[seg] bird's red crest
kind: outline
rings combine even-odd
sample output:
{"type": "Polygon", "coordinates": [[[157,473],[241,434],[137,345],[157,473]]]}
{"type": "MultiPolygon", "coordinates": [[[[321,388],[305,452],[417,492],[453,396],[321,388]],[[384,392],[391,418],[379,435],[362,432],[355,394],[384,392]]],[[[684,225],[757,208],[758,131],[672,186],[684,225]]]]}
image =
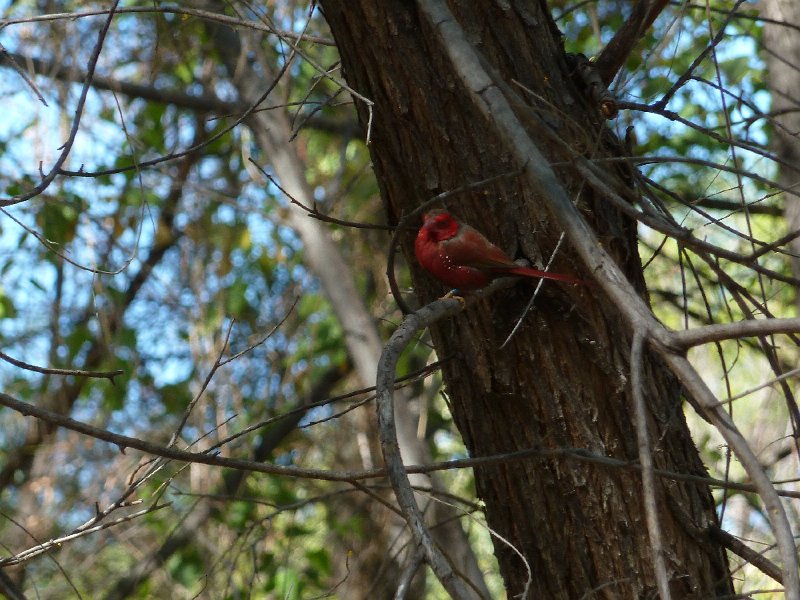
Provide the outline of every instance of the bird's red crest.
{"type": "Polygon", "coordinates": [[[448,212],[441,210],[435,210],[425,214],[423,228],[427,231],[429,236],[432,241],[437,242],[453,238],[458,233],[459,225],[455,218],[448,212]]]}

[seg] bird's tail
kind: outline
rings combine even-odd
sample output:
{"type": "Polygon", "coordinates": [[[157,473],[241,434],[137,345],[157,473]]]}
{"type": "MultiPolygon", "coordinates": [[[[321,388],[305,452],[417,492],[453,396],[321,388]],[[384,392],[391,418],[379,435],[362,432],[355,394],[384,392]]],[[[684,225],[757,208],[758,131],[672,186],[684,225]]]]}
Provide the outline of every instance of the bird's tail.
{"type": "Polygon", "coordinates": [[[580,279],[575,277],[563,274],[548,272],[530,267],[518,266],[512,268],[504,269],[504,272],[513,275],[534,278],[548,279],[572,284],[594,286],[597,285],[592,281],[580,279]]]}

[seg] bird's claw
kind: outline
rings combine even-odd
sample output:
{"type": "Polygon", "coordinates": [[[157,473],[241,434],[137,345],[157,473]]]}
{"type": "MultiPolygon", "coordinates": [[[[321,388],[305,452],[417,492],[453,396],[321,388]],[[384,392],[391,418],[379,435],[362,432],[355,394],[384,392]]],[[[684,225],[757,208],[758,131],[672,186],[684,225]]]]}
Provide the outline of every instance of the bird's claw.
{"type": "Polygon", "coordinates": [[[459,289],[452,289],[439,299],[443,300],[452,298],[460,302],[462,306],[465,305],[465,299],[462,293],[459,289]]]}

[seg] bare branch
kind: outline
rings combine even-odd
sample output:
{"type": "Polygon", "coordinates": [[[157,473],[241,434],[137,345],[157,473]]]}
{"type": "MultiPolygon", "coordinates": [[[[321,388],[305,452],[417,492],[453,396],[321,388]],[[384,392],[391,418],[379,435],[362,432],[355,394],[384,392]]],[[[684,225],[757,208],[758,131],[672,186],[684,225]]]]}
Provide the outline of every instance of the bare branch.
{"type": "Polygon", "coordinates": [[[82,422],[28,403],[22,402],[0,391],[0,404],[27,416],[32,416],[57,426],[66,428],[115,445],[123,452],[129,447],[150,454],[173,460],[228,467],[235,469],[253,471],[278,475],[333,481],[350,481],[354,479],[382,475],[379,471],[351,473],[277,466],[261,462],[238,459],[222,458],[216,454],[187,452],[155,444],[132,437],[114,433],[82,422]]]}
{"type": "MultiPolygon", "coordinates": [[[[20,413],[115,445],[122,451],[131,448],[156,456],[189,463],[193,462],[220,466],[242,471],[252,471],[291,477],[349,482],[384,477],[388,472],[384,469],[375,469],[347,472],[315,470],[270,465],[264,462],[220,457],[209,449],[201,453],[186,452],[151,443],[135,438],[114,433],[18,400],[0,391],[0,404],[20,413]]],[[[607,456],[603,456],[581,448],[527,448],[510,453],[440,462],[427,465],[409,465],[404,468],[407,473],[427,473],[480,466],[534,458],[564,458],[593,464],[607,468],[634,471],[641,471],[641,465],[607,456]]],[[[691,482],[703,485],[754,493],[760,489],[757,485],[740,483],[658,469],[654,469],[655,474],[668,480],[691,482]]],[[[776,493],[781,496],[800,499],[800,491],[782,490],[776,493]]]]}
{"type": "Polygon", "coordinates": [[[400,507],[416,542],[422,547],[426,560],[443,586],[453,598],[464,599],[469,597],[466,587],[454,572],[452,567],[433,540],[418,506],[400,452],[394,418],[393,392],[396,366],[402,352],[420,330],[439,319],[456,314],[464,309],[464,301],[459,298],[446,298],[434,302],[407,316],[386,345],[381,355],[376,380],[379,429],[382,449],[389,477],[400,507]]]}
{"type": "Polygon", "coordinates": [[[66,543],[71,542],[79,538],[141,517],[166,507],[170,504],[157,504],[124,516],[114,520],[102,523],[67,534],[47,541],[20,552],[8,557],[0,558],[0,568],[21,564],[62,546],[66,543]]]}
{"type": "Polygon", "coordinates": [[[0,55],[17,73],[33,91],[42,104],[47,107],[48,105],[43,95],[36,85],[35,81],[20,67],[13,53],[9,53],[7,49],[0,43],[0,55]]]}
{"type": "Polygon", "coordinates": [[[682,74],[669,90],[662,97],[658,104],[663,107],[667,105],[671,99],[685,84],[693,75],[698,66],[704,61],[709,53],[714,51],[717,45],[724,39],[727,26],[730,21],[734,18],[736,10],[745,0],[737,0],[732,9],[722,24],[717,34],[712,38],[707,46],[698,55],[692,63],[682,74]]]}
{"type": "MultiPolygon", "coordinates": [[[[282,38],[305,41],[328,46],[335,46],[335,42],[328,38],[278,29],[261,22],[250,19],[240,19],[223,14],[204,10],[174,6],[149,6],[116,8],[117,14],[175,14],[195,17],[237,28],[245,28],[274,34],[282,38]]],[[[17,24],[65,20],[72,21],[79,19],[109,14],[109,10],[92,10],[88,11],[78,12],[51,13],[43,15],[4,20],[3,27],[17,24]]]]}
{"type": "Polygon", "coordinates": [[[645,404],[642,373],[645,336],[642,332],[635,331],[630,354],[631,374],[631,384],[640,463],[642,468],[642,482],[646,520],[651,546],[655,574],[659,593],[661,600],[670,600],[671,596],[668,577],[664,558],[663,537],[660,523],[652,453],[650,443],[647,422],[647,412],[645,404]]]}
{"type": "Polygon", "coordinates": [[[722,529],[716,526],[709,527],[709,535],[733,553],[739,556],[779,583],[783,583],[783,577],[780,568],[772,562],[767,559],[760,553],[756,552],[729,533],[722,529]]]}
{"type": "Polygon", "coordinates": [[[104,371],[95,371],[76,369],[68,369],[41,367],[24,362],[14,358],[0,351],[0,359],[1,359],[17,367],[27,370],[48,375],[59,375],[98,378],[106,378],[113,382],[115,377],[124,373],[124,370],[104,371]]]}
{"type": "Polygon", "coordinates": [[[668,335],[669,343],[676,348],[687,349],[691,347],[718,341],[754,336],[761,336],[775,334],[787,334],[800,333],[800,318],[789,318],[783,319],[772,318],[768,319],[748,320],[733,323],[708,325],[680,331],[671,331],[668,335]]]}
{"type": "Polygon", "coordinates": [[[596,66],[606,86],[610,85],[619,70],[625,62],[635,46],[656,18],[663,10],[669,0],[642,0],[633,4],[633,9],[631,14],[622,26],[618,28],[614,36],[597,58],[596,66]]]}

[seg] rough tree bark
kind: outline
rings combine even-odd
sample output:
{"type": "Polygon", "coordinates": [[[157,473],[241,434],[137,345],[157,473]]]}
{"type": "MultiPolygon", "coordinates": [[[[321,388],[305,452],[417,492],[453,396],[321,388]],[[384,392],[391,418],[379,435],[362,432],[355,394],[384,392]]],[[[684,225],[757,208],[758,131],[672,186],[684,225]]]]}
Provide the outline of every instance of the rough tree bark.
{"type": "MultiPolygon", "coordinates": [[[[531,447],[578,448],[629,460],[638,458],[632,414],[629,362],[632,334],[611,302],[589,289],[548,284],[510,344],[499,349],[533,290],[523,282],[431,330],[439,355],[452,357],[443,370],[457,425],[472,456],[495,455],[531,447]]],[[[321,5],[340,50],[345,77],[354,89],[374,101],[370,147],[389,217],[393,222],[436,194],[518,169],[455,75],[439,34],[418,12],[421,1],[321,0],[321,5]]],[[[488,524],[523,554],[532,571],[529,598],[621,597],[647,597],[655,588],[650,542],[646,528],[639,476],[562,459],[504,463],[475,469],[477,490],[485,502],[488,524]]],[[[537,140],[549,161],[560,164],[558,173],[605,245],[638,288],[644,290],[633,225],[589,190],[569,164],[571,153],[596,157],[622,154],[595,106],[590,106],[571,78],[558,31],[543,2],[473,0],[449,4],[490,70],[523,97],[514,80],[535,93],[526,98],[535,109],[525,112],[526,122],[540,131],[537,140]]],[[[682,598],[708,598],[733,592],[724,551],[710,540],[706,530],[717,520],[708,488],[663,480],[658,483],[661,523],[673,595],[682,598]]],[[[454,213],[535,262],[545,263],[560,236],[542,202],[523,181],[511,179],[480,191],[459,195],[447,205],[454,213]]],[[[682,416],[680,388],[656,357],[648,356],[645,367],[649,427],[656,466],[673,471],[706,474],[682,416]]],[[[525,590],[528,573],[519,556],[504,543],[494,545],[510,598],[525,590]]],[[[412,264],[412,274],[420,301],[430,301],[444,290],[412,264]]],[[[589,277],[568,247],[561,248],[553,270],[589,277]]],[[[621,168],[614,174],[619,189],[631,188],[630,173],[621,168]]],[[[361,122],[365,127],[369,118],[366,107],[357,103],[361,122]]],[[[411,257],[411,236],[402,242],[406,256],[411,257]]]]}

